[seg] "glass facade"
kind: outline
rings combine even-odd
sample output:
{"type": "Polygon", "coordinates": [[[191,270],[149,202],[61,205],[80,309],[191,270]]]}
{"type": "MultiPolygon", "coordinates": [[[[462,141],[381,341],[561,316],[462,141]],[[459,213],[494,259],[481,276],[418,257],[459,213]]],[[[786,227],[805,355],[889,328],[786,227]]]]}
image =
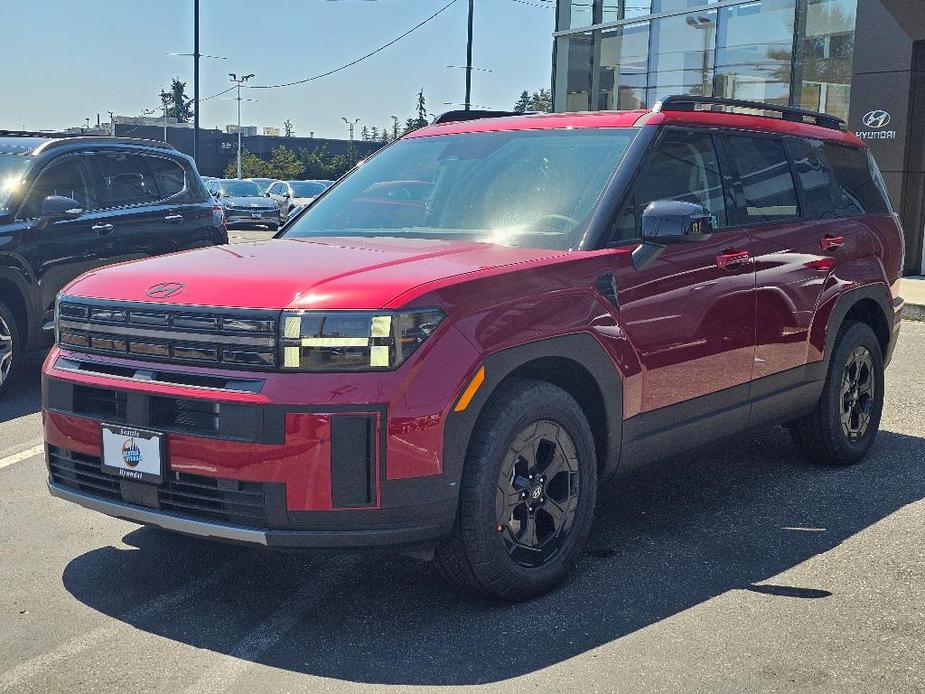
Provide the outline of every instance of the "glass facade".
{"type": "Polygon", "coordinates": [[[824,111],[846,119],[848,111],[857,0],[559,0],[555,60],[555,111],[649,108],[659,100],[674,93],[752,100],[824,111]]]}

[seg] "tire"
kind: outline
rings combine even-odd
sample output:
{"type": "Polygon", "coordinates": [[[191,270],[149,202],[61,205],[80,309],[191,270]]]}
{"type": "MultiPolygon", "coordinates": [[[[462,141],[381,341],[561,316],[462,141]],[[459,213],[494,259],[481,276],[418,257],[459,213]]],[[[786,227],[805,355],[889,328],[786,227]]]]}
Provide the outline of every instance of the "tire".
{"type": "Polygon", "coordinates": [[[788,425],[793,441],[810,461],[832,466],[843,466],[855,464],[864,458],[876,438],[882,413],[884,393],[884,367],[880,346],[872,329],[864,323],[846,321],[840,329],[830,361],[822,394],[814,412],[788,425]]]}
{"type": "Polygon", "coordinates": [[[0,300],[0,398],[4,394],[16,372],[20,363],[22,349],[19,328],[12,313],[4,303],[0,300]]]}
{"type": "Polygon", "coordinates": [[[434,563],[440,575],[460,589],[489,598],[506,601],[522,600],[542,594],[560,583],[574,567],[582,553],[592,526],[597,483],[597,463],[592,432],[580,407],[568,393],[548,383],[517,379],[500,385],[481,414],[471,438],[462,476],[458,512],[452,535],[435,551],[434,563]],[[528,548],[533,542],[542,549],[528,548]]]}

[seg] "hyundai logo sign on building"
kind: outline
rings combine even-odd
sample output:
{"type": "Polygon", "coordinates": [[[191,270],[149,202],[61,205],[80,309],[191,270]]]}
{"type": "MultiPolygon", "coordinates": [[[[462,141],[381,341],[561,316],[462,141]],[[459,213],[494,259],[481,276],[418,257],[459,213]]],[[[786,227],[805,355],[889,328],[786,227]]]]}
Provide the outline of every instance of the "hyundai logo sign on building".
{"type": "Polygon", "coordinates": [[[896,139],[898,133],[894,130],[882,130],[891,123],[892,119],[891,114],[885,110],[881,109],[875,109],[867,112],[862,118],[861,121],[864,126],[871,130],[865,130],[857,131],[856,134],[859,138],[867,140],[880,139],[896,139]]]}

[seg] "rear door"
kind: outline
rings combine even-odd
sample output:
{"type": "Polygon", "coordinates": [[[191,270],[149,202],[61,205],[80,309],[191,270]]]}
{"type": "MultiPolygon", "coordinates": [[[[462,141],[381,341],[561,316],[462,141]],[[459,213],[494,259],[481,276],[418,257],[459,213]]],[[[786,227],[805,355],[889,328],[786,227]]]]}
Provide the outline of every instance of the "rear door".
{"type": "Polygon", "coordinates": [[[145,154],[153,173],[160,200],[169,205],[163,220],[163,230],[171,252],[212,245],[224,242],[224,229],[219,216],[215,213],[213,200],[191,167],[171,157],[145,154]]]}
{"type": "Polygon", "coordinates": [[[757,280],[757,324],[754,380],[779,375],[774,382],[783,387],[797,384],[802,378],[801,368],[807,363],[811,323],[827,277],[835,265],[857,255],[863,227],[845,218],[835,204],[833,179],[822,142],[814,139],[763,137],[752,135],[735,135],[727,138],[730,158],[742,182],[737,211],[741,222],[751,228],[757,280]]]}
{"type": "MultiPolygon", "coordinates": [[[[639,412],[650,412],[705,396],[727,392],[728,397],[717,397],[691,416],[707,415],[712,408],[746,401],[754,350],[755,308],[754,279],[748,230],[732,227],[727,211],[729,186],[724,184],[715,137],[707,130],[666,129],[647,158],[617,218],[614,245],[632,244],[639,239],[640,214],[654,200],[678,200],[701,204],[713,214],[716,233],[708,240],[669,246],[649,267],[639,270],[621,265],[630,263],[626,254],[616,255],[620,316],[643,367],[639,412]]],[[[748,411],[735,412],[736,422],[744,424],[748,411]]]]}

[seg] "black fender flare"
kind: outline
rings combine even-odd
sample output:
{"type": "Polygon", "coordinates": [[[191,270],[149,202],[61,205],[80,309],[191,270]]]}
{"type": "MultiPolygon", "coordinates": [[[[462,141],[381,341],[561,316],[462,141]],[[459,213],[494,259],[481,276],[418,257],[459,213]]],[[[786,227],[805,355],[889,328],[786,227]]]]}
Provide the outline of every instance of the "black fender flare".
{"type": "MultiPolygon", "coordinates": [[[[849,311],[859,302],[865,299],[872,299],[879,306],[892,338],[893,322],[893,310],[888,301],[889,291],[885,285],[877,283],[866,285],[845,291],[839,295],[826,323],[825,344],[822,361],[808,365],[815,379],[825,379],[840,327],[849,311]]],[[[883,355],[885,365],[889,361],[889,349],[883,355]]]]}
{"type": "Polygon", "coordinates": [[[599,457],[602,476],[608,476],[614,471],[619,461],[622,432],[623,398],[623,382],[620,372],[599,341],[591,333],[577,333],[563,336],[547,338],[506,349],[487,356],[476,368],[485,367],[484,381],[464,411],[458,412],[451,410],[445,423],[443,464],[445,477],[453,483],[459,483],[467,454],[469,441],[483,408],[502,381],[524,365],[539,359],[551,357],[567,359],[584,368],[590,375],[598,387],[604,406],[604,421],[606,428],[599,457]]]}

